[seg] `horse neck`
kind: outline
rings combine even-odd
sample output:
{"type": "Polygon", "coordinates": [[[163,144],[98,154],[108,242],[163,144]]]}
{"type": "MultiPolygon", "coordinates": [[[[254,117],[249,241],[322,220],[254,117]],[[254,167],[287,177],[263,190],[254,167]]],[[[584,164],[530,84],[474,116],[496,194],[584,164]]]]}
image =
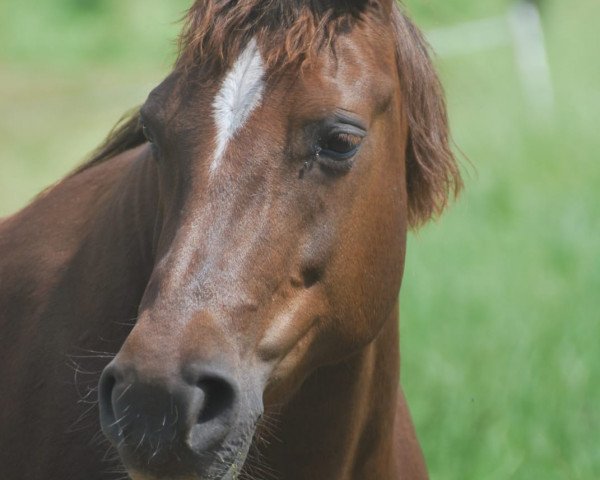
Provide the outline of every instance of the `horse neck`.
{"type": "MultiPolygon", "coordinates": [[[[74,274],[70,276],[74,281],[85,276],[92,276],[100,294],[94,302],[105,310],[105,305],[115,305],[115,300],[125,297],[134,316],[138,305],[152,270],[154,261],[153,248],[153,240],[157,226],[158,198],[158,181],[155,167],[152,162],[146,161],[144,151],[139,148],[127,152],[106,163],[105,169],[111,170],[105,181],[107,192],[92,209],[88,223],[88,230],[81,238],[77,254],[73,257],[70,267],[74,274]]],[[[92,171],[102,169],[105,165],[100,165],[90,171],[90,176],[100,176],[101,172],[92,171]]],[[[123,315],[122,309],[117,306],[111,314],[117,317],[123,315]]],[[[86,175],[85,171],[79,175],[86,175]]]]}
{"type": "MultiPolygon", "coordinates": [[[[116,352],[131,327],[125,324],[134,317],[151,268],[151,250],[155,213],[149,214],[155,192],[153,175],[139,151],[131,151],[68,178],[46,192],[20,212],[5,220],[0,226],[0,307],[0,349],[9,361],[0,365],[0,374],[8,388],[0,397],[0,415],[4,426],[2,446],[11,445],[11,452],[24,452],[21,459],[9,458],[9,464],[27,466],[28,470],[19,472],[19,478],[65,478],[65,471],[56,472],[80,458],[93,459],[93,455],[102,453],[90,449],[89,440],[97,431],[95,416],[87,406],[101,370],[108,361],[108,353],[116,352]],[[66,426],[77,424],[77,430],[64,437],[51,436],[48,432],[65,432],[66,426]],[[25,408],[33,404],[23,399],[32,399],[44,408],[25,408]],[[64,455],[72,460],[56,462],[57,455],[64,455]],[[32,437],[38,443],[34,453],[30,448],[32,437]],[[68,449],[64,443],[52,443],[59,438],[70,443],[68,449]],[[22,425],[27,425],[27,434],[23,434],[22,425]],[[95,420],[90,424],[90,413],[95,420]]],[[[97,471],[90,478],[100,478],[97,471]]]]}
{"type": "Polygon", "coordinates": [[[0,231],[0,251],[11,252],[0,260],[0,270],[4,278],[10,279],[0,294],[8,296],[15,317],[21,318],[19,330],[25,332],[25,324],[45,326],[53,339],[61,331],[60,339],[70,348],[78,334],[85,332],[90,339],[105,331],[107,325],[134,316],[152,265],[152,238],[156,213],[149,213],[156,194],[155,178],[141,155],[141,151],[136,149],[70,177],[45,192],[27,207],[4,222],[0,231]],[[27,285],[26,291],[19,285],[27,285]]]}
{"type": "MultiPolygon", "coordinates": [[[[299,392],[274,420],[273,433],[274,439],[267,449],[256,448],[264,454],[265,464],[274,470],[274,477],[288,479],[325,478],[333,480],[342,479],[385,479],[394,478],[394,427],[398,395],[399,371],[398,311],[396,305],[377,338],[364,349],[341,363],[320,368],[306,380],[299,392]]],[[[268,432],[264,437],[270,441],[268,432]]]]}

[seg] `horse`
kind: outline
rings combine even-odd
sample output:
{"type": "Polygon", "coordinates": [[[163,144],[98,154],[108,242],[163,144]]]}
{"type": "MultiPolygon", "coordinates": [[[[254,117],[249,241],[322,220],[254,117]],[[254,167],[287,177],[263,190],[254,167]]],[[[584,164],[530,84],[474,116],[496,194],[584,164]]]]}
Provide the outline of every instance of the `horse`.
{"type": "Polygon", "coordinates": [[[462,187],[459,168],[451,150],[444,96],[422,35],[393,0],[198,0],[188,9],[173,70],[114,130],[89,160],[0,224],[0,302],[2,394],[0,398],[0,470],[4,479],[73,479],[104,480],[124,475],[136,480],[265,479],[304,480],[427,479],[427,470],[400,382],[399,299],[408,231],[439,215],[462,187]]]}

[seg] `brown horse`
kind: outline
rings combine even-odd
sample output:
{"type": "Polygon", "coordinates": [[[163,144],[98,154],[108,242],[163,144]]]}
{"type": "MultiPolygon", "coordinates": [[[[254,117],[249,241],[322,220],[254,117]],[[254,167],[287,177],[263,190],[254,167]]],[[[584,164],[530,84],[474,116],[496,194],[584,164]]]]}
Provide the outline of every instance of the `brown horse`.
{"type": "Polygon", "coordinates": [[[407,229],[441,212],[462,183],[449,146],[444,100],[421,36],[392,0],[199,0],[189,11],[175,68],[86,164],[0,225],[0,318],[1,322],[0,471],[2,479],[106,479],[118,474],[121,461],[131,478],[172,480],[258,478],[313,480],[426,478],[426,471],[399,381],[398,295],[403,269],[407,229]],[[121,458],[106,458],[99,425],[121,458]],[[99,426],[93,386],[98,382],[99,426]]]}

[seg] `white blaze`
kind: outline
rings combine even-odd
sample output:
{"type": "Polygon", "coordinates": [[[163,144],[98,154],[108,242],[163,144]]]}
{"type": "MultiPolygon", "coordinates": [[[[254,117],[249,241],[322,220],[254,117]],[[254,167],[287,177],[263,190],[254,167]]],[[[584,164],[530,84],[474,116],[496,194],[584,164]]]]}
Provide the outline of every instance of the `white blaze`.
{"type": "Polygon", "coordinates": [[[226,151],[229,142],[244,124],[252,112],[260,103],[264,88],[263,78],[265,73],[262,56],[254,38],[248,44],[225,77],[220,89],[213,102],[213,114],[217,129],[216,146],[215,154],[210,169],[212,173],[217,169],[222,158],[226,151]]]}

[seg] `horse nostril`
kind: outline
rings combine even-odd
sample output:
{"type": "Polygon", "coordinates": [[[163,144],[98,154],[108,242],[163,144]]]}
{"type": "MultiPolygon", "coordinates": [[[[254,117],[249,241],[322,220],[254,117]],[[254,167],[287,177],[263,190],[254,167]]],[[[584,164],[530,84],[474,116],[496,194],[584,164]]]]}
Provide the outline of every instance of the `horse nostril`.
{"type": "Polygon", "coordinates": [[[116,421],[115,420],[115,416],[112,399],[112,393],[116,383],[116,379],[110,367],[107,367],[103,372],[100,379],[98,389],[98,395],[100,414],[100,419],[102,428],[105,434],[108,438],[113,440],[119,437],[121,433],[116,421]]]}
{"type": "Polygon", "coordinates": [[[226,416],[228,412],[232,410],[234,405],[235,393],[233,388],[229,382],[221,378],[215,377],[208,377],[197,382],[197,386],[203,393],[204,400],[197,419],[198,424],[206,423],[216,418],[226,416]]]}
{"type": "Polygon", "coordinates": [[[193,383],[198,400],[194,407],[193,424],[189,432],[187,442],[192,451],[198,453],[213,448],[225,439],[237,421],[238,399],[237,385],[234,380],[226,376],[203,367],[197,367],[192,369],[195,379],[193,383]]]}

